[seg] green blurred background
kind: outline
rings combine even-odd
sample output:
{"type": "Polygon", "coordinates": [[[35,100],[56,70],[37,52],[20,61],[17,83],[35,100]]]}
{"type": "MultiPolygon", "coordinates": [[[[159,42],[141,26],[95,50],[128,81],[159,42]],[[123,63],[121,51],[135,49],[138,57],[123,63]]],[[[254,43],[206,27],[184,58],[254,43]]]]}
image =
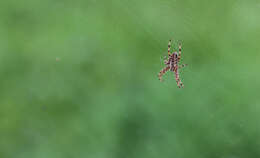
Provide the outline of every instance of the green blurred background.
{"type": "Polygon", "coordinates": [[[260,158],[260,98],[259,94],[260,84],[259,62],[260,56],[260,0],[222,0],[216,1],[196,0],[142,0],[62,0],[0,0],[0,158],[7,158],[171,158],[260,158]],[[190,64],[180,73],[185,86],[184,90],[177,88],[173,73],[168,73],[164,78],[166,82],[160,83],[156,75],[164,67],[161,58],[167,54],[168,39],[173,39],[175,48],[180,41],[183,46],[183,63],[190,64]]]}

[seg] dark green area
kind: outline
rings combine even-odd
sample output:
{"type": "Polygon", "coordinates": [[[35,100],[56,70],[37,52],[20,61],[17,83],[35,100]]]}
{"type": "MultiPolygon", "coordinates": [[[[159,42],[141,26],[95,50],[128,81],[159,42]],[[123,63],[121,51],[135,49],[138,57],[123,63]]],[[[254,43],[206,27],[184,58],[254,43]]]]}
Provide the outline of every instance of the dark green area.
{"type": "Polygon", "coordinates": [[[260,43],[260,1],[226,0],[213,1],[199,0],[142,0],[80,0],[76,1],[62,0],[2,0],[0,4],[0,158],[171,158],[260,158],[260,99],[259,95],[260,85],[260,43]],[[185,86],[184,90],[177,88],[173,73],[168,73],[164,78],[165,82],[160,83],[156,75],[163,67],[162,57],[167,55],[168,39],[173,39],[175,48],[180,41],[183,46],[183,63],[190,64],[180,73],[185,86]]]}

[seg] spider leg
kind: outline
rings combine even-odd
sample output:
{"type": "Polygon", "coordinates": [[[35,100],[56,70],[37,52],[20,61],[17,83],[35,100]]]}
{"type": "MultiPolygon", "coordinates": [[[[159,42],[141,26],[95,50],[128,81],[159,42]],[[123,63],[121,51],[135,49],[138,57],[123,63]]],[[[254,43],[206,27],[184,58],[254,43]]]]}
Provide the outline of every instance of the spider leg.
{"type": "Polygon", "coordinates": [[[170,52],[171,44],[171,40],[169,40],[168,47],[168,54],[169,58],[171,54],[170,52]]]}
{"type": "Polygon", "coordinates": [[[179,66],[179,68],[183,68],[189,65],[187,64],[183,64],[179,66]]]}
{"type": "Polygon", "coordinates": [[[162,57],[164,58],[160,57],[161,65],[162,67],[162,61],[163,59],[163,63],[166,65],[170,64],[169,63],[169,59],[167,59],[167,56],[162,57]]]}
{"type": "Polygon", "coordinates": [[[180,86],[179,88],[183,88],[184,86],[181,80],[179,78],[179,82],[180,86]]]}
{"type": "Polygon", "coordinates": [[[170,66],[168,66],[164,68],[159,72],[158,77],[161,82],[162,82],[162,77],[170,68],[170,66]]]}
{"type": "Polygon", "coordinates": [[[169,64],[169,61],[165,55],[164,57],[164,64],[167,65],[169,64]]]}
{"type": "Polygon", "coordinates": [[[179,78],[179,74],[177,69],[175,69],[174,73],[175,71],[175,79],[178,87],[180,88],[179,80],[180,80],[179,78]]]}
{"type": "Polygon", "coordinates": [[[181,57],[181,52],[182,48],[181,44],[179,44],[179,48],[178,51],[179,49],[178,56],[178,61],[180,61],[181,57]]]}
{"type": "Polygon", "coordinates": [[[183,88],[184,86],[181,80],[179,80],[179,86],[180,84],[179,88],[183,88]]]}
{"type": "Polygon", "coordinates": [[[180,81],[179,73],[179,69],[178,68],[180,67],[176,66],[175,69],[174,73],[175,71],[175,78],[177,85],[179,88],[184,87],[184,86],[181,80],[180,81]]]}

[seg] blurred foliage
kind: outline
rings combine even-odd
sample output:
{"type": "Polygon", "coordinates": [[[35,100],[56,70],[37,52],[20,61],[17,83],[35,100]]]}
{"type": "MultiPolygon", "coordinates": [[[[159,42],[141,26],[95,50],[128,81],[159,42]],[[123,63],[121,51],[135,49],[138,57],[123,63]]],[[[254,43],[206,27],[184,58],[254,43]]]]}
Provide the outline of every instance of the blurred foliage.
{"type": "Polygon", "coordinates": [[[260,80],[259,71],[260,1],[224,0],[215,1],[197,0],[167,0],[163,1],[151,0],[114,0],[110,1],[100,0],[78,0],[74,1],[44,0],[22,0],[0,1],[0,141],[0,158],[7,158],[111,158],[156,158],[160,157],[173,158],[260,158],[260,100],[259,96],[260,80]],[[178,89],[171,73],[167,74],[163,83],[158,82],[157,74],[163,66],[160,59],[167,54],[167,43],[173,37],[175,46],[180,41],[183,45],[183,63],[189,64],[180,75],[185,85],[185,89],[178,89]]]}

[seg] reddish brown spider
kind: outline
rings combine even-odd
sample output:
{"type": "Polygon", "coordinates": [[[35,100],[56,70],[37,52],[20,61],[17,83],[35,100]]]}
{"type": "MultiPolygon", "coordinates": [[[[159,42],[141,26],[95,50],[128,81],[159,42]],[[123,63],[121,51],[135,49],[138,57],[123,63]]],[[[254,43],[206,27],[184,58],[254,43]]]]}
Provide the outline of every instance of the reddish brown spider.
{"type": "Polygon", "coordinates": [[[164,81],[162,80],[162,76],[168,71],[170,71],[174,72],[175,76],[175,79],[179,88],[184,87],[184,86],[180,79],[179,74],[179,69],[184,67],[188,65],[187,64],[183,64],[179,65],[179,63],[181,59],[181,45],[179,44],[178,54],[177,51],[170,54],[171,44],[171,40],[169,40],[168,47],[168,60],[165,56],[164,63],[166,66],[159,72],[158,76],[160,81],[164,81]]]}

